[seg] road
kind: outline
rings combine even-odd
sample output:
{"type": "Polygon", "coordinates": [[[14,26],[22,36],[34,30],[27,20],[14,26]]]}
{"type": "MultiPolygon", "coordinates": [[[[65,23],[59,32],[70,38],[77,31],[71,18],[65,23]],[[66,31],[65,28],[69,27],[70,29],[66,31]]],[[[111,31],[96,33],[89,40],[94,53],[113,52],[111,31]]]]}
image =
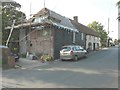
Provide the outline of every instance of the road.
{"type": "Polygon", "coordinates": [[[117,88],[118,86],[118,48],[116,47],[110,47],[108,50],[107,48],[99,51],[94,52],[88,55],[88,58],[81,59],[78,61],[59,61],[55,63],[52,63],[48,65],[40,66],[34,68],[28,69],[18,69],[4,70],[2,74],[3,86],[4,88],[8,87],[9,88],[117,88]]]}

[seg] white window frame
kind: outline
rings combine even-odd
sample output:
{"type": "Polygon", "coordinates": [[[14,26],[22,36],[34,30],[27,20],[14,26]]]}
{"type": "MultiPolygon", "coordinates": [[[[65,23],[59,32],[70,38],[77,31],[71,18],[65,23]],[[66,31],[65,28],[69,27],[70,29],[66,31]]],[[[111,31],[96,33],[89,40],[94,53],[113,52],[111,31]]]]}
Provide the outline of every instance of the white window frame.
{"type": "Polygon", "coordinates": [[[84,38],[84,33],[81,33],[81,40],[85,39],[84,38]]]}

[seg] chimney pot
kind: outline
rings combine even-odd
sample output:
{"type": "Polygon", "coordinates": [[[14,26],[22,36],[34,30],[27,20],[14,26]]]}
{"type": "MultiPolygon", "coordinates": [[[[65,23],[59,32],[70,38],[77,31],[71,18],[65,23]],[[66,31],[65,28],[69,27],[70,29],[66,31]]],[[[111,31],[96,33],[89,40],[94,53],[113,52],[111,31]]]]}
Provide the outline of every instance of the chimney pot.
{"type": "Polygon", "coordinates": [[[78,16],[75,16],[73,17],[74,21],[78,22],[78,16]]]}

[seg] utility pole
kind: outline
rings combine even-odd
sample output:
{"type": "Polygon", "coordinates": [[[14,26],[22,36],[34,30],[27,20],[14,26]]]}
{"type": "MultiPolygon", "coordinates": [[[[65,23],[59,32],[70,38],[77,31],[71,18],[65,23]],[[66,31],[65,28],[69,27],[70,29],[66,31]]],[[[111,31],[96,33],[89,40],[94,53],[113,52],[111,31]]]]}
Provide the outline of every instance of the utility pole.
{"type": "Polygon", "coordinates": [[[110,19],[108,17],[108,36],[109,34],[109,23],[110,19]]]}
{"type": "Polygon", "coordinates": [[[26,40],[28,40],[27,45],[28,43],[27,50],[27,58],[29,56],[31,44],[31,5],[32,3],[30,1],[30,9],[29,13],[30,11],[30,16],[29,27],[29,31],[26,33],[30,33],[25,37],[29,38],[26,40]]]}
{"type": "Polygon", "coordinates": [[[44,9],[45,7],[45,0],[44,1],[44,9]]]}
{"type": "Polygon", "coordinates": [[[109,46],[109,41],[110,43],[109,38],[109,23],[110,19],[108,17],[108,48],[109,46]]]}

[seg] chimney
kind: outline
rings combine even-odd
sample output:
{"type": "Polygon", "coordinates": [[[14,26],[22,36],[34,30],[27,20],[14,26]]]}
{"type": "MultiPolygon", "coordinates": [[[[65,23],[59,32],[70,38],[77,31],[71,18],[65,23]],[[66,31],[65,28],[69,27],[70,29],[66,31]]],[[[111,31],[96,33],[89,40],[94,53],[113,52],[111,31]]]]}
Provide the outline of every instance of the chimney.
{"type": "Polygon", "coordinates": [[[78,16],[75,16],[73,17],[74,21],[78,22],[78,16]]]}

